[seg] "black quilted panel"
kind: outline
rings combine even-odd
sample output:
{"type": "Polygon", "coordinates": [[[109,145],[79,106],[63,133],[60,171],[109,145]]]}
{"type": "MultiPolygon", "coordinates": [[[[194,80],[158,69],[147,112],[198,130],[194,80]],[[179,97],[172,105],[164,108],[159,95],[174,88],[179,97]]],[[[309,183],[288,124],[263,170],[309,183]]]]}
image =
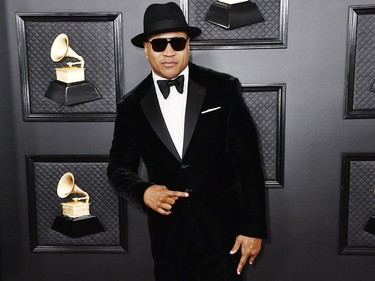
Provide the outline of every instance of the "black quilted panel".
{"type": "Polygon", "coordinates": [[[374,193],[375,183],[375,160],[373,161],[351,161],[350,166],[349,200],[348,205],[348,233],[347,246],[356,248],[363,247],[375,247],[375,235],[363,231],[364,228],[371,216],[375,215],[375,197],[374,193]]]}
{"type": "Polygon", "coordinates": [[[34,198],[36,202],[29,202],[30,206],[29,210],[35,210],[35,214],[30,215],[35,218],[36,226],[31,226],[31,229],[36,229],[35,241],[36,247],[51,246],[57,247],[62,246],[100,246],[105,248],[107,246],[117,246],[121,244],[121,236],[120,232],[126,229],[120,229],[119,201],[117,196],[107,182],[106,170],[107,162],[89,162],[85,161],[81,162],[67,162],[62,157],[60,162],[53,162],[54,159],[49,160],[43,159],[40,162],[37,156],[33,161],[33,170],[28,173],[29,179],[33,174],[34,182],[28,188],[34,188],[30,193],[35,194],[34,198]],[[90,195],[90,211],[91,215],[97,216],[104,227],[106,231],[78,238],[71,238],[51,229],[51,226],[56,216],[61,214],[61,203],[64,199],[59,198],[56,192],[57,185],[62,175],[67,172],[72,172],[75,178],[76,185],[85,191],[90,195]]]}
{"type": "Polygon", "coordinates": [[[283,162],[283,144],[282,135],[284,128],[280,127],[282,124],[282,117],[283,115],[281,101],[282,103],[281,92],[277,89],[271,89],[267,90],[268,86],[261,90],[258,88],[251,89],[251,87],[244,87],[242,93],[245,101],[257,126],[259,135],[266,180],[268,183],[275,182],[282,186],[282,180],[283,162]]]}
{"type": "Polygon", "coordinates": [[[120,64],[121,44],[122,40],[119,36],[118,23],[121,18],[117,13],[109,16],[73,14],[72,15],[58,14],[20,14],[18,18],[18,29],[23,91],[23,97],[26,119],[30,117],[63,118],[82,116],[83,120],[85,115],[98,118],[115,118],[117,100],[121,95],[121,83],[118,78],[122,68],[120,64]],[[51,60],[50,55],[51,47],[54,40],[61,33],[67,34],[72,49],[85,59],[85,78],[95,85],[102,98],[98,100],[72,106],[64,106],[44,96],[50,82],[56,79],[55,68],[63,66],[69,61],[77,61],[69,57],[56,63],[51,60]]]}
{"type": "Polygon", "coordinates": [[[353,99],[353,109],[370,109],[375,110],[375,93],[370,91],[371,88],[375,81],[375,14],[369,15],[358,15],[356,48],[355,65],[355,73],[353,99]]]}
{"type": "Polygon", "coordinates": [[[227,30],[205,21],[204,18],[211,4],[216,1],[208,0],[188,0],[188,6],[189,24],[200,28],[204,31],[197,39],[202,41],[214,39],[217,40],[223,40],[234,39],[232,40],[250,39],[279,38],[280,18],[280,0],[258,0],[254,1],[258,6],[258,7],[266,21],[263,22],[231,30],[227,30]]]}
{"type": "Polygon", "coordinates": [[[345,118],[375,118],[375,42],[375,5],[349,6],[349,21],[348,34],[347,55],[346,78],[346,90],[345,118]]]}
{"type": "Polygon", "coordinates": [[[195,0],[180,0],[180,5],[190,25],[198,27],[202,29],[202,34],[190,42],[190,46],[192,50],[197,49],[241,49],[264,48],[287,48],[287,33],[288,11],[288,0],[253,0],[257,5],[265,20],[261,22],[229,30],[205,21],[206,14],[214,0],[205,0],[201,1],[195,0]]]}

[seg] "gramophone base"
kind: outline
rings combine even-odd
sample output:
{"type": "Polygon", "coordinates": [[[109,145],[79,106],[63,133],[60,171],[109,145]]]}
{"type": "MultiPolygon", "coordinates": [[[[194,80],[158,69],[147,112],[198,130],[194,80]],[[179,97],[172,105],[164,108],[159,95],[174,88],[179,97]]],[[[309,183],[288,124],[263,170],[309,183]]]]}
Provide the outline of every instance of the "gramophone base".
{"type": "Polygon", "coordinates": [[[232,29],[256,23],[263,22],[264,19],[261,13],[256,4],[250,1],[246,1],[241,3],[233,4],[232,5],[224,3],[218,1],[213,3],[212,3],[206,15],[205,19],[206,21],[217,25],[226,29],[232,29]]]}
{"type": "Polygon", "coordinates": [[[96,100],[103,98],[101,96],[95,87],[91,82],[85,81],[73,83],[66,83],[56,80],[55,80],[50,83],[45,95],[48,98],[64,105],[69,106],[96,100]]]}
{"type": "Polygon", "coordinates": [[[369,220],[365,228],[364,227],[364,231],[366,231],[367,232],[375,235],[375,216],[372,216],[369,220]]]}
{"type": "Polygon", "coordinates": [[[375,82],[374,82],[370,90],[370,91],[375,92],[375,82]]]}
{"type": "Polygon", "coordinates": [[[75,218],[71,218],[63,215],[58,215],[50,228],[54,230],[68,236],[72,238],[76,238],[85,236],[105,231],[104,228],[97,217],[89,215],[90,216],[83,216],[75,218]]]}

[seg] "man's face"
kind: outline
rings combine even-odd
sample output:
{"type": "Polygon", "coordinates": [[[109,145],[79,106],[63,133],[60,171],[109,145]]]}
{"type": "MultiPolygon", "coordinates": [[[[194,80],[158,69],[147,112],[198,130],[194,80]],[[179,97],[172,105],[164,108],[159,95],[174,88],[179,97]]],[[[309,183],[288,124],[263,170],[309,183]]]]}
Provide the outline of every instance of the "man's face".
{"type": "Polygon", "coordinates": [[[144,42],[144,51],[145,55],[148,60],[151,67],[156,74],[164,78],[171,79],[177,76],[185,69],[189,62],[190,49],[189,46],[189,40],[186,32],[169,32],[165,33],[154,35],[148,38],[148,41],[151,41],[157,38],[168,38],[166,39],[181,37],[187,39],[186,46],[183,50],[179,51],[175,51],[172,47],[170,43],[168,43],[166,49],[160,52],[154,51],[150,42],[144,42]]]}

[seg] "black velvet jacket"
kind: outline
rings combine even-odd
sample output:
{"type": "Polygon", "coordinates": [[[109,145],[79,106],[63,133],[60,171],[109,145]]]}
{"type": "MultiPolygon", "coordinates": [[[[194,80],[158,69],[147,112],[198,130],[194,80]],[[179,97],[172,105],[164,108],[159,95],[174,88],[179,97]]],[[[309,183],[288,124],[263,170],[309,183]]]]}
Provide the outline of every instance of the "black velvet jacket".
{"type": "Polygon", "coordinates": [[[129,93],[119,105],[108,169],[108,177],[111,184],[120,195],[142,207],[148,213],[151,242],[154,256],[170,254],[174,253],[186,235],[186,220],[194,220],[209,248],[218,251],[223,248],[228,253],[238,234],[261,238],[266,237],[265,201],[265,188],[256,128],[241,95],[241,85],[237,78],[190,63],[184,140],[183,157],[179,156],[170,137],[159,107],[151,74],[129,93]],[[190,197],[180,198],[174,206],[170,216],[162,216],[148,208],[143,201],[143,192],[153,184],[165,185],[169,190],[190,190],[190,197]],[[141,158],[147,169],[148,181],[143,180],[137,175],[141,158]]]}

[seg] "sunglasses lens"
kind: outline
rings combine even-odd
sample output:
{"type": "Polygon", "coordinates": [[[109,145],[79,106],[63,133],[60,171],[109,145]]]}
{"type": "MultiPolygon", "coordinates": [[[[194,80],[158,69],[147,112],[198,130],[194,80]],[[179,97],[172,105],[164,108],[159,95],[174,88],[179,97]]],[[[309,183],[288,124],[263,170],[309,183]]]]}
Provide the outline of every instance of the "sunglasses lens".
{"type": "Polygon", "coordinates": [[[187,40],[184,38],[172,38],[170,41],[170,43],[172,47],[175,51],[181,51],[185,49],[186,44],[187,40]]]}
{"type": "Polygon", "coordinates": [[[167,46],[168,43],[167,39],[157,38],[159,39],[155,39],[150,42],[152,46],[152,49],[156,52],[161,52],[165,50],[167,46]]]}
{"type": "Polygon", "coordinates": [[[155,52],[163,52],[166,48],[169,42],[174,50],[177,51],[181,51],[185,49],[186,44],[187,40],[186,39],[181,37],[176,37],[178,38],[165,39],[167,38],[157,38],[150,41],[152,48],[155,52]]]}

